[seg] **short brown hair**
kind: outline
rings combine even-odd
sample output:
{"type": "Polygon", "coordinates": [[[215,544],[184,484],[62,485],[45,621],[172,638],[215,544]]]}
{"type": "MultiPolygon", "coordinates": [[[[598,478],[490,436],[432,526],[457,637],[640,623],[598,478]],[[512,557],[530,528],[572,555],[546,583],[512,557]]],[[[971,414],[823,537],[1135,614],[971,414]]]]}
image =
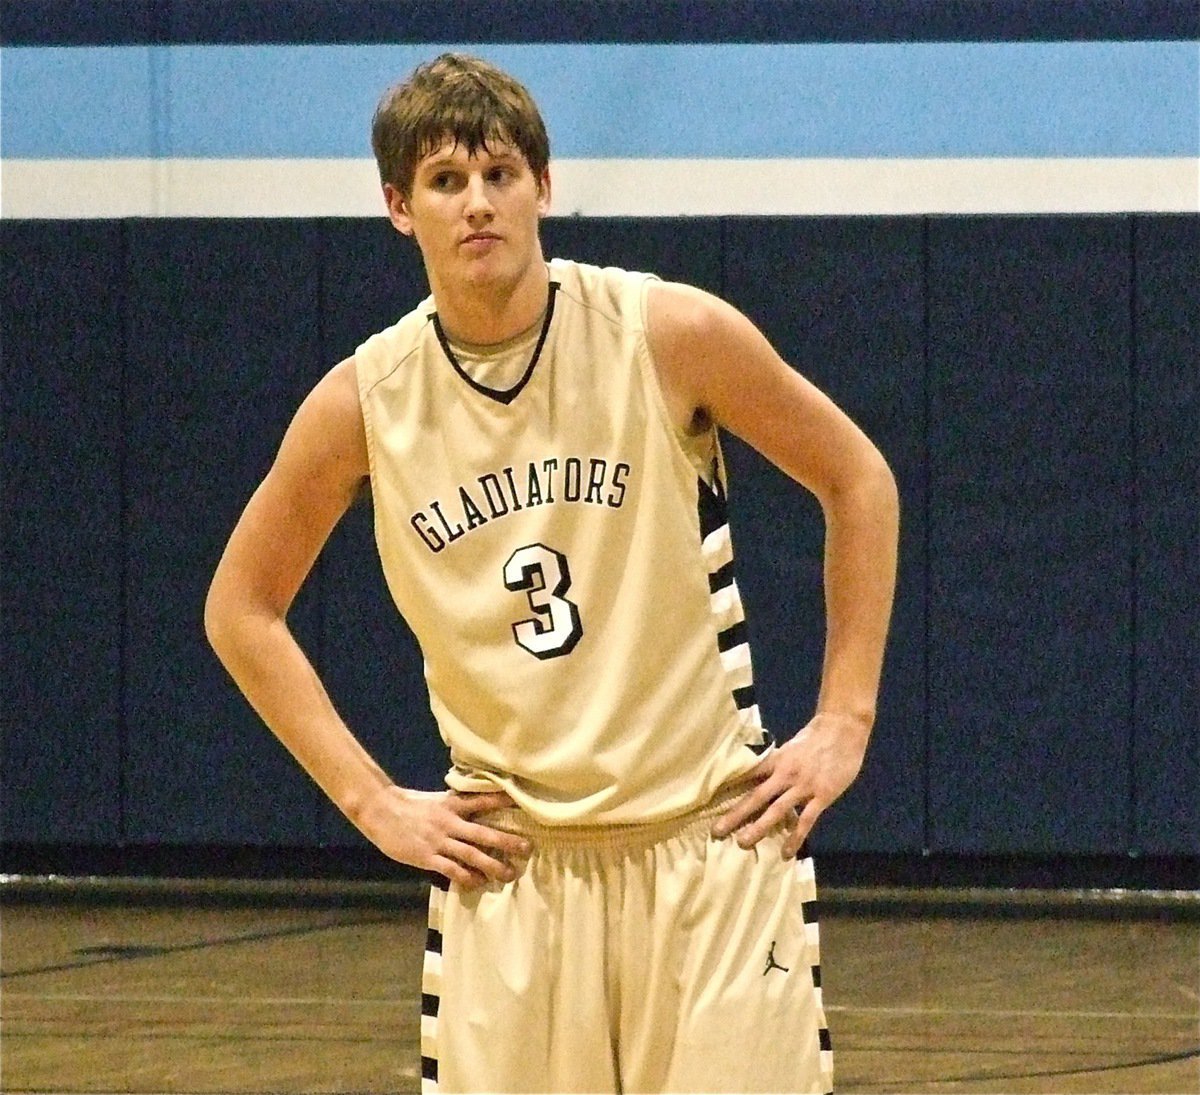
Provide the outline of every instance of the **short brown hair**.
{"type": "Polygon", "coordinates": [[[416,68],[408,79],[385,92],[372,119],[372,144],[382,182],[396,186],[405,197],[410,197],[416,167],[420,160],[448,140],[464,146],[470,156],[493,140],[511,144],[519,150],[539,182],[550,161],[549,141],[541,114],[526,88],[506,73],[481,59],[460,53],[446,53],[416,68]]]}

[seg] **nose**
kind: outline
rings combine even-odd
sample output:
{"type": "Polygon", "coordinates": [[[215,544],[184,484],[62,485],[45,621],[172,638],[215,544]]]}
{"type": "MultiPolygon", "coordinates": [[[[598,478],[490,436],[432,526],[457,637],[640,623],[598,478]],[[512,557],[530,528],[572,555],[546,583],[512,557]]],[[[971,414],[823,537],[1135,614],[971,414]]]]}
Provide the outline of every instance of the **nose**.
{"type": "Polygon", "coordinates": [[[464,209],[467,219],[473,223],[490,220],[494,215],[494,210],[488,194],[487,187],[481,173],[472,173],[468,178],[466,186],[466,200],[464,209]]]}

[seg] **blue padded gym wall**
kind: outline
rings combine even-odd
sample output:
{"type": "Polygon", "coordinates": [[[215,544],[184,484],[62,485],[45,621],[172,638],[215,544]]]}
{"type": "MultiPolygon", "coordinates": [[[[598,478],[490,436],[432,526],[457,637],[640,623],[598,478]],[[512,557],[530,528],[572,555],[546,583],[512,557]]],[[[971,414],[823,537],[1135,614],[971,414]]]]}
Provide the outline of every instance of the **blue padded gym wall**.
{"type": "MultiPolygon", "coordinates": [[[[27,0],[2,6],[6,180],[93,160],[97,187],[25,187],[33,217],[115,216],[89,199],[135,177],[146,192],[119,220],[0,220],[3,420],[0,528],[0,690],[4,783],[0,820],[5,847],[361,849],[363,843],[249,709],[209,650],[201,628],[204,593],[224,542],[306,391],[366,336],[393,322],[427,292],[418,251],[385,221],[313,183],[334,158],[368,158],[366,83],[440,42],[528,64],[550,121],[557,165],[572,160],[583,198],[543,224],[545,254],[652,271],[723,294],[751,315],[795,367],[829,391],[883,448],[903,494],[900,581],[877,726],[862,777],[816,832],[818,851],[942,857],[1200,856],[1200,294],[1200,217],[1145,211],[1195,207],[1165,194],[1195,161],[1200,11],[1193,2],[838,0],[563,5],[555,0],[359,0],[129,0],[27,0]],[[677,97],[641,98],[654,49],[690,74],[695,57],[728,47],[801,112],[774,128],[695,77],[679,76],[677,97]],[[962,209],[959,169],[974,161],[980,182],[1034,175],[1046,186],[1024,215],[905,215],[899,162],[935,158],[917,209],[962,209]],[[632,177],[649,214],[692,189],[729,215],[615,217],[608,203],[632,177]],[[823,216],[737,216],[742,189],[773,199],[816,195],[823,216]],[[844,156],[879,168],[869,185],[847,184],[871,215],[847,216],[828,166],[844,156]],[[896,76],[897,99],[850,117],[846,104],[883,71],[896,76]],[[1068,185],[1080,157],[1092,163],[1093,198],[1068,185]],[[325,194],[293,218],[273,217],[282,199],[325,194]],[[663,157],[694,165],[655,191],[663,157]],[[602,188],[582,173],[631,156],[602,188]],[[1117,175],[1140,186],[1128,206],[1110,198],[1117,175]],[[774,164],[804,163],[767,193],[774,164]],[[962,72],[963,93],[933,77],[962,72]],[[271,77],[298,77],[294,98],[271,77]]],[[[348,722],[400,783],[440,787],[447,757],[426,704],[419,648],[393,610],[374,551],[371,506],[360,502],[333,534],[292,614],[292,624],[348,722]]],[[[821,513],[814,501],[735,439],[727,439],[733,525],[765,719],[778,734],[792,733],[811,712],[821,659],[821,513]]]]}
{"type": "Polygon", "coordinates": [[[1200,217],[1138,218],[1135,224],[1135,396],[1136,629],[1134,651],[1134,711],[1132,746],[1135,806],[1132,850],[1147,854],[1200,854],[1200,611],[1200,305],[1195,276],[1200,255],[1200,217]]]}
{"type": "MultiPolygon", "coordinates": [[[[371,506],[366,497],[354,505],[334,534],[317,564],[317,578],[323,591],[319,669],[336,707],[371,753],[399,784],[426,789],[441,788],[447,760],[424,694],[421,656],[414,638],[398,616],[385,584],[374,544],[371,506]]],[[[394,323],[429,292],[415,243],[398,235],[384,217],[375,220],[327,219],[320,224],[320,368],[324,370],[348,356],[369,335],[394,323]]],[[[322,801],[319,836],[322,844],[365,846],[365,842],[332,805],[322,801]]]]}
{"type": "Polygon", "coordinates": [[[126,347],[124,264],[121,225],[110,222],[0,223],[4,325],[2,367],[4,409],[0,575],[0,704],[3,720],[3,839],[108,844],[120,841],[123,741],[121,702],[124,593],[122,392],[126,347]]]}
{"type": "MultiPolygon", "coordinates": [[[[883,446],[899,477],[904,508],[900,587],[877,732],[861,781],[829,817],[818,842],[827,851],[1195,855],[1200,787],[1195,676],[1197,304],[1186,275],[1199,238],[1195,217],[953,217],[949,219],[561,220],[546,223],[547,251],[652,268],[724,292],[758,321],[790,361],[838,399],[883,446]]],[[[379,221],[5,223],[5,335],[4,534],[5,841],[12,843],[314,846],[359,842],[235,692],[205,644],[200,618],[206,585],[233,521],[267,467],[294,407],[322,373],[425,292],[413,247],[379,221]]],[[[438,786],[446,758],[425,706],[418,649],[392,610],[373,553],[370,505],[363,504],[337,529],[292,619],[342,711],[398,780],[438,786]]],[[[783,735],[804,721],[820,663],[820,509],[759,458],[730,440],[734,526],[765,717],[783,735]]]]}
{"type": "Polygon", "coordinates": [[[1131,492],[1132,480],[1129,218],[980,218],[933,219],[929,245],[929,566],[930,808],[927,820],[929,847],[938,852],[1100,853],[1126,847],[1129,833],[1132,555],[1131,492]]]}
{"type": "MultiPolygon", "coordinates": [[[[876,732],[860,779],[823,822],[813,845],[859,851],[920,851],[924,837],[924,656],[925,576],[924,553],[924,342],[923,221],[919,218],[752,218],[729,221],[726,232],[726,295],[760,325],[786,360],[835,399],[883,449],[899,481],[902,499],[902,571],[876,732]]],[[[738,542],[739,574],[751,615],[764,716],[780,736],[790,735],[810,717],[823,655],[822,544],[823,518],[815,501],[741,443],[727,443],[743,524],[738,542]]]]}
{"type": "MultiPolygon", "coordinates": [[[[201,617],[207,585],[236,517],[267,468],[292,412],[320,374],[315,229],[309,222],[141,221],[127,224],[130,290],[128,374],[124,430],[129,487],[126,538],[127,625],[125,838],[129,843],[313,844],[316,836],[317,792],[307,786],[296,765],[238,696],[206,644],[201,617]]],[[[293,613],[292,626],[310,651],[316,644],[319,588],[312,588],[293,613]]]]}
{"type": "MultiPolygon", "coordinates": [[[[546,251],[647,267],[723,292],[757,319],[787,358],[840,401],[881,444],[899,476],[904,507],[900,586],[876,736],[861,781],[830,815],[817,842],[826,851],[1194,855],[1197,848],[1196,528],[1197,303],[1188,278],[1198,241],[1195,217],[550,220],[546,251]]],[[[3,224],[5,334],[4,570],[5,840],[11,843],[319,846],[359,842],[235,692],[207,647],[200,624],[205,589],[223,543],[307,388],[370,331],[384,327],[425,291],[418,256],[382,221],[153,221],[3,224]]],[[[347,718],[399,781],[438,787],[446,757],[423,700],[419,651],[393,612],[373,552],[370,505],[360,505],[334,535],[293,613],[293,623],[347,718]]],[[[765,717],[784,735],[804,721],[820,663],[820,512],[810,499],[732,439],[733,518],[765,717]]]]}

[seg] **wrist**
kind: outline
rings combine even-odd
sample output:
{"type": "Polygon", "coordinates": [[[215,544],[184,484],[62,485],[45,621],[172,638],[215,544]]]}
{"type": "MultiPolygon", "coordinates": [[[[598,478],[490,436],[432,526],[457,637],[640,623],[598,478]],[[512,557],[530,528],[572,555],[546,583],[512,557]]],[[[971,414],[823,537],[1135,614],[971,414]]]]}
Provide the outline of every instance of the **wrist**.
{"type": "Polygon", "coordinates": [[[876,716],[876,710],[873,706],[869,707],[836,706],[819,704],[813,718],[843,726],[849,732],[856,732],[865,738],[870,735],[876,716]]]}
{"type": "Polygon", "coordinates": [[[388,799],[394,794],[403,795],[402,789],[389,782],[376,783],[357,791],[341,805],[342,811],[355,827],[365,834],[369,832],[373,824],[380,814],[386,812],[388,799]]]}

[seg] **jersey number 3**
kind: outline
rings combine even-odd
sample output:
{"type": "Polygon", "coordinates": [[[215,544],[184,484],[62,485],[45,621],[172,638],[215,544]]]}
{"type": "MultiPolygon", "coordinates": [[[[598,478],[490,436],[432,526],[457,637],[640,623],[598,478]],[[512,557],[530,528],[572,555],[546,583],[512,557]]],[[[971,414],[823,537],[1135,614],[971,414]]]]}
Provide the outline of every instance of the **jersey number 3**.
{"type": "Polygon", "coordinates": [[[566,556],[540,543],[520,547],[508,560],[503,569],[504,585],[511,591],[524,592],[535,616],[512,624],[516,643],[541,660],[570,654],[583,634],[578,606],[564,596],[572,584],[566,556]]]}

